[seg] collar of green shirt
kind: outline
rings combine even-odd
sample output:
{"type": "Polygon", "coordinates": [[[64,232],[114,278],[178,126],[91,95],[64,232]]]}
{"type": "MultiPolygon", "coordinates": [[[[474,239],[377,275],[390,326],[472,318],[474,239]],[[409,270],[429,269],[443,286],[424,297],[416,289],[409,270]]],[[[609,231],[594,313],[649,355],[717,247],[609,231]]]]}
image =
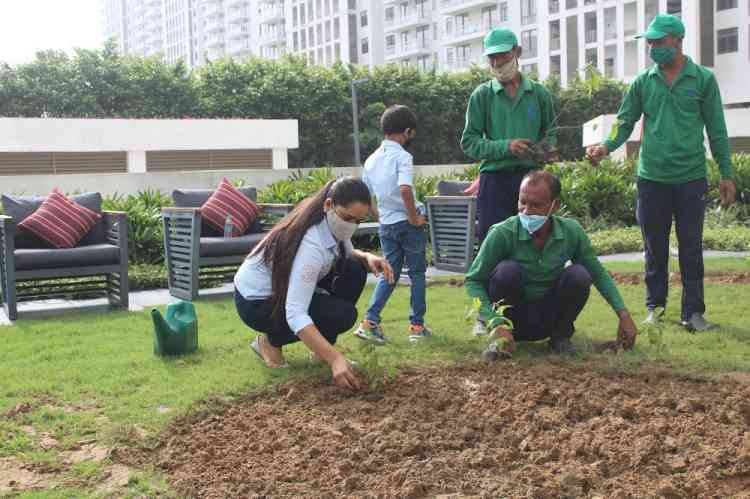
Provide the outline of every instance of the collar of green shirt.
{"type": "MultiPolygon", "coordinates": [[[[521,75],[521,81],[518,89],[522,92],[529,92],[533,91],[532,85],[529,79],[522,74],[521,75]]],[[[504,86],[496,79],[498,78],[493,78],[490,85],[494,93],[499,93],[504,91],[504,86]]]]}
{"type": "MultiPolygon", "coordinates": [[[[552,230],[552,239],[559,240],[565,239],[561,225],[557,219],[557,216],[553,215],[550,216],[553,225],[552,230]]],[[[520,222],[520,219],[517,220],[518,241],[531,240],[532,237],[527,230],[525,230],[520,222]]]]}
{"type": "MultiPolygon", "coordinates": [[[[680,73],[675,80],[683,76],[687,76],[695,78],[699,77],[698,76],[698,70],[695,64],[689,56],[685,56],[685,63],[680,73]]],[[[663,79],[662,73],[658,64],[654,64],[648,71],[648,76],[651,77],[657,76],[663,79]]]]}

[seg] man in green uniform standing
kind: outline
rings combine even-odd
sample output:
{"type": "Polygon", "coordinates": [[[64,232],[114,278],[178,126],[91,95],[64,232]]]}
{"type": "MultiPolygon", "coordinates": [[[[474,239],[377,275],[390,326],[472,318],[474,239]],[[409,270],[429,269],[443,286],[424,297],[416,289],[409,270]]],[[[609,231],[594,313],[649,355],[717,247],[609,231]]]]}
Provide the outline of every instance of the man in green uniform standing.
{"type": "Polygon", "coordinates": [[[704,271],[702,251],[702,238],[707,187],[707,172],[703,131],[705,126],[713,156],[717,160],[721,174],[720,193],[722,203],[726,205],[734,202],[735,186],[733,181],[728,138],[718,84],[713,74],[683,54],[682,45],[685,29],[679,18],[669,15],[659,15],[650,24],[646,32],[638,36],[647,39],[655,65],[639,74],[630,86],[618,113],[617,120],[608,139],[587,149],[587,156],[594,164],[622,145],[631,135],[634,125],[644,115],[637,183],[638,191],[636,216],[641,227],[645,250],[646,303],[648,310],[647,322],[659,321],[655,311],[666,306],[668,283],[669,238],[673,216],[676,223],[680,269],[683,285],[681,319],[684,326],[691,331],[703,331],[714,327],[704,319],[705,308],[703,284],[704,271]]]}
{"type": "Polygon", "coordinates": [[[520,183],[526,172],[541,166],[532,157],[531,146],[546,137],[549,143],[555,144],[556,136],[552,127],[554,116],[552,97],[544,86],[528,78],[519,71],[518,59],[522,52],[515,34],[507,28],[496,28],[484,38],[484,52],[495,78],[478,86],[472,93],[468,105],[461,146],[466,155],[481,162],[478,196],[478,236],[480,240],[484,239],[490,227],[516,214],[520,183]]]}

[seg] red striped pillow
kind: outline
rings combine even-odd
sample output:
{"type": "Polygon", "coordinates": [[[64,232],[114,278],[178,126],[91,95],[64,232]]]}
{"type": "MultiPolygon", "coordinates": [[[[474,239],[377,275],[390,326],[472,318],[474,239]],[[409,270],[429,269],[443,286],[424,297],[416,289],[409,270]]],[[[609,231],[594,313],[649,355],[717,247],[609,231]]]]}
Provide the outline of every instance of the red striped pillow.
{"type": "Polygon", "coordinates": [[[232,185],[225,177],[217,189],[201,207],[201,214],[204,220],[211,226],[223,233],[227,215],[232,215],[232,237],[237,237],[243,235],[255,220],[260,212],[260,207],[232,185]]]}
{"type": "Polygon", "coordinates": [[[17,227],[27,230],[56,248],[72,248],[94,228],[101,215],[72,201],[55,187],[37,210],[21,222],[17,227]]]}

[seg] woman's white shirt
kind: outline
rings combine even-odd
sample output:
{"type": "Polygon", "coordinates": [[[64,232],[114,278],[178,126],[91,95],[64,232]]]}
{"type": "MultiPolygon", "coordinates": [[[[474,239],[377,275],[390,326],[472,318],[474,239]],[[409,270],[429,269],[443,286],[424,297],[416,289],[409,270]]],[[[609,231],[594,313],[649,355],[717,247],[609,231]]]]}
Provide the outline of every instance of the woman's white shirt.
{"type": "MultiPolygon", "coordinates": [[[[291,330],[296,334],[313,322],[308,313],[310,304],[318,283],[329,273],[339,253],[338,243],[334,237],[325,218],[322,222],[308,229],[299,247],[292,266],[285,308],[287,322],[291,330]]],[[[260,300],[269,298],[272,294],[272,271],[263,263],[263,251],[246,259],[237,272],[234,278],[235,289],[247,300],[260,300]]],[[[352,242],[349,240],[344,243],[346,254],[350,255],[353,249],[352,242]]]]}

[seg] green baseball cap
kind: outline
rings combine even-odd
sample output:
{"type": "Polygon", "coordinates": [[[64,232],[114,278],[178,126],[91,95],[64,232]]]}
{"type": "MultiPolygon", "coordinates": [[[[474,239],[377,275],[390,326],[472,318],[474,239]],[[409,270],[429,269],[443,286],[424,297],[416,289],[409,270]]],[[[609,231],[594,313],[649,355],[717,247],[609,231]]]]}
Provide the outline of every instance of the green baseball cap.
{"type": "Polygon", "coordinates": [[[651,40],[660,39],[668,35],[683,37],[685,33],[685,29],[684,25],[680,19],[673,15],[657,15],[651,22],[645,32],[639,34],[634,38],[640,38],[642,37],[651,40]]]}
{"type": "Polygon", "coordinates": [[[518,45],[518,40],[515,34],[510,29],[504,28],[496,28],[487,34],[484,39],[484,55],[487,56],[498,53],[508,52],[518,45]]]}

